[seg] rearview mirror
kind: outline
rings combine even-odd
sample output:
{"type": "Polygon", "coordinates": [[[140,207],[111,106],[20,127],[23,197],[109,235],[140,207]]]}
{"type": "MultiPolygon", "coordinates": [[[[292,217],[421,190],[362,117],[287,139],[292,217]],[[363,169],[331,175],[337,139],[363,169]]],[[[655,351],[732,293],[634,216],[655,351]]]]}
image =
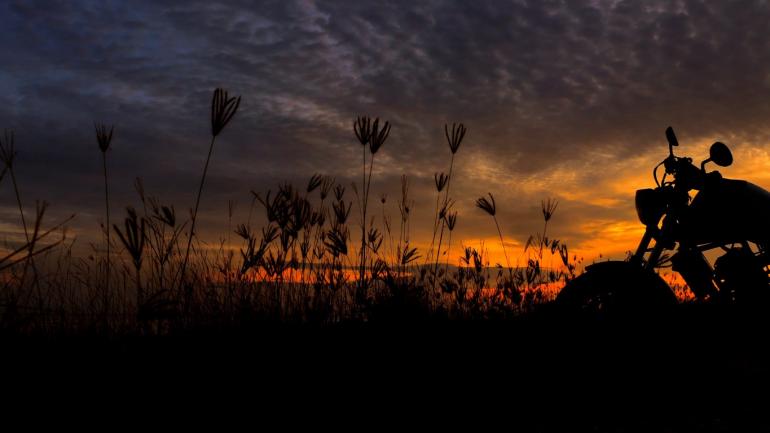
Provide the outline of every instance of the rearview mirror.
{"type": "Polygon", "coordinates": [[[720,142],[715,142],[710,148],[710,157],[709,159],[719,166],[726,167],[732,164],[733,160],[732,154],[728,147],[724,143],[720,142]]]}
{"type": "Polygon", "coordinates": [[[678,141],[674,132],[673,128],[670,126],[666,129],[665,133],[669,144],[669,150],[670,156],[674,157],[673,156],[673,147],[678,146],[678,141]]]}
{"type": "Polygon", "coordinates": [[[678,146],[679,144],[673,129],[670,125],[666,130],[665,133],[670,146],[678,146]]]}

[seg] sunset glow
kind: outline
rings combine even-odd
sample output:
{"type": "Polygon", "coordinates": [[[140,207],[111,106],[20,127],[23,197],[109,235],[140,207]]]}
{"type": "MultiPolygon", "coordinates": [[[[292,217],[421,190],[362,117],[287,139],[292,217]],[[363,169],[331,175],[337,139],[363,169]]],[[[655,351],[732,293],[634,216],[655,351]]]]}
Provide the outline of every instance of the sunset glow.
{"type": "MultiPolygon", "coordinates": [[[[203,251],[231,251],[237,259],[245,245],[235,231],[243,223],[255,230],[268,226],[267,211],[255,198],[289,183],[302,192],[313,174],[327,176],[347,191],[350,265],[360,256],[361,224],[382,234],[383,249],[369,258],[397,261],[398,238],[408,240],[414,264],[459,265],[466,246],[483,252],[484,264],[521,267],[534,257],[526,242],[543,234],[542,200],[558,203],[545,235],[581,266],[609,259],[622,259],[637,246],[645,230],[634,209],[634,191],[654,186],[651,169],[668,154],[664,128],[674,125],[681,145],[674,152],[699,164],[714,141],[726,142],[734,154],[734,165],[720,170],[725,177],[743,179],[770,189],[770,118],[767,42],[756,36],[770,17],[768,8],[662,2],[521,3],[479,5],[445,4],[415,8],[398,2],[379,5],[375,15],[362,5],[343,6],[325,1],[272,2],[258,8],[144,3],[137,8],[111,2],[80,7],[62,4],[45,11],[16,2],[4,5],[1,22],[9,35],[0,44],[17,55],[0,76],[0,116],[16,133],[17,175],[24,214],[34,214],[34,200],[47,201],[46,219],[56,222],[75,214],[67,226],[67,243],[77,257],[103,254],[103,170],[110,169],[110,193],[113,213],[132,205],[148,215],[146,197],[174,207],[181,221],[197,206],[195,193],[204,163],[208,171],[194,227],[203,251]],[[206,160],[210,89],[225,85],[244,99],[233,122],[221,135],[206,160]],[[360,145],[351,127],[362,114],[381,119],[392,128],[376,159],[367,160],[365,145],[362,186],[360,145]],[[115,135],[104,163],[94,152],[91,131],[94,120],[115,125],[115,135]],[[455,230],[434,230],[437,205],[445,200],[456,217],[455,230]],[[454,150],[444,126],[461,122],[468,132],[454,150]],[[451,193],[437,194],[434,176],[451,171],[451,193]],[[494,218],[474,204],[491,193],[497,203],[494,218]],[[366,222],[356,200],[369,193],[366,222]],[[442,243],[438,256],[430,250],[442,243]]],[[[0,203],[0,232],[7,252],[26,239],[15,199],[0,203]]],[[[546,250],[541,266],[558,266],[562,259],[546,250]]],[[[307,199],[318,206],[321,197],[314,191],[307,199]]]]}

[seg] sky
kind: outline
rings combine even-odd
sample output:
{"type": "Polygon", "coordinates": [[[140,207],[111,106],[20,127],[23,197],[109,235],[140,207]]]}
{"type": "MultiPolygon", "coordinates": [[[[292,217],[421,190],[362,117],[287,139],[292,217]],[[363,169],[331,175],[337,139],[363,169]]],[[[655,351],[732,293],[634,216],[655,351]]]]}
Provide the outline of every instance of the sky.
{"type": "MultiPolygon", "coordinates": [[[[462,122],[469,130],[455,159],[451,193],[459,217],[452,244],[487,245],[494,260],[500,261],[495,223],[474,205],[475,199],[490,192],[496,197],[499,224],[514,258],[529,235],[542,230],[541,199],[553,198],[560,202],[548,230],[589,262],[599,257],[621,257],[635,247],[644,229],[635,217],[634,190],[654,186],[650,170],[668,154],[664,130],[673,125],[681,142],[677,153],[705,160],[710,143],[723,140],[734,151],[735,165],[719,170],[727,177],[742,178],[770,189],[770,40],[767,36],[770,8],[768,1],[293,1],[2,1],[0,5],[0,128],[14,128],[18,153],[15,169],[27,213],[32,211],[35,199],[50,202],[49,222],[76,213],[69,232],[83,244],[98,242],[97,226],[104,219],[101,156],[93,132],[94,120],[116,125],[108,159],[113,216],[119,217],[126,205],[139,205],[133,179],[140,176],[148,193],[181,210],[192,207],[208,147],[210,98],[214,88],[221,87],[243,98],[238,114],[216,142],[198,221],[201,235],[213,241],[227,235],[229,200],[237,202],[233,225],[246,219],[253,190],[264,191],[286,181],[302,187],[313,173],[329,174],[345,185],[360,180],[360,149],[351,128],[358,114],[390,120],[392,133],[377,155],[372,184],[372,197],[389,196],[388,208],[394,211],[402,173],[409,177],[414,208],[411,234],[418,247],[430,242],[435,199],[433,173],[448,170],[450,154],[443,131],[444,123],[462,122]]],[[[20,239],[20,226],[12,188],[7,180],[0,184],[0,241],[13,243],[20,239]]]]}

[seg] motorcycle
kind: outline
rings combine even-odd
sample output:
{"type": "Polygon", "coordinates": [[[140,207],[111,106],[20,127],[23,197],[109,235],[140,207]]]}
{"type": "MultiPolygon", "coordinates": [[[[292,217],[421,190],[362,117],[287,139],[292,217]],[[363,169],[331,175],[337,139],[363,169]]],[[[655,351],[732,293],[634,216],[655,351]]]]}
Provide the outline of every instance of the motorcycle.
{"type": "Polygon", "coordinates": [[[770,280],[768,276],[770,232],[770,192],[746,181],[723,178],[718,171],[707,171],[706,164],[711,162],[722,168],[733,163],[732,153],[724,143],[716,142],[710,147],[709,158],[702,161],[699,168],[692,163],[692,158],[675,156],[674,150],[679,144],[673,129],[668,126],[666,133],[670,154],[652,170],[656,187],[637,190],[635,198],[637,215],[646,230],[636,250],[626,261],[604,261],[587,266],[585,272],[567,283],[555,299],[558,305],[582,311],[598,312],[638,310],[646,311],[676,304],[678,299],[669,285],[662,278],[656,270],[667,267],[680,274],[695,299],[701,301],[748,305],[770,295],[770,280]],[[719,255],[712,265],[705,255],[713,253],[719,255]],[[664,170],[661,179],[658,172],[662,166],[664,170]],[[693,197],[689,194],[693,190],[698,192],[693,197]]]}

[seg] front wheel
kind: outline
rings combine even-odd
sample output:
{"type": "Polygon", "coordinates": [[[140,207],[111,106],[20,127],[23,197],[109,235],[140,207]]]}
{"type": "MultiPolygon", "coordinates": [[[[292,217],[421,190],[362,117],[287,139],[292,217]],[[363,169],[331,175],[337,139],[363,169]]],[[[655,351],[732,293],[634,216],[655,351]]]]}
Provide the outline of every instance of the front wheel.
{"type": "Polygon", "coordinates": [[[659,275],[640,266],[630,262],[608,261],[595,264],[587,267],[586,272],[569,282],[556,297],[556,304],[566,312],[602,314],[658,312],[676,304],[677,300],[672,290],[659,275]]]}

